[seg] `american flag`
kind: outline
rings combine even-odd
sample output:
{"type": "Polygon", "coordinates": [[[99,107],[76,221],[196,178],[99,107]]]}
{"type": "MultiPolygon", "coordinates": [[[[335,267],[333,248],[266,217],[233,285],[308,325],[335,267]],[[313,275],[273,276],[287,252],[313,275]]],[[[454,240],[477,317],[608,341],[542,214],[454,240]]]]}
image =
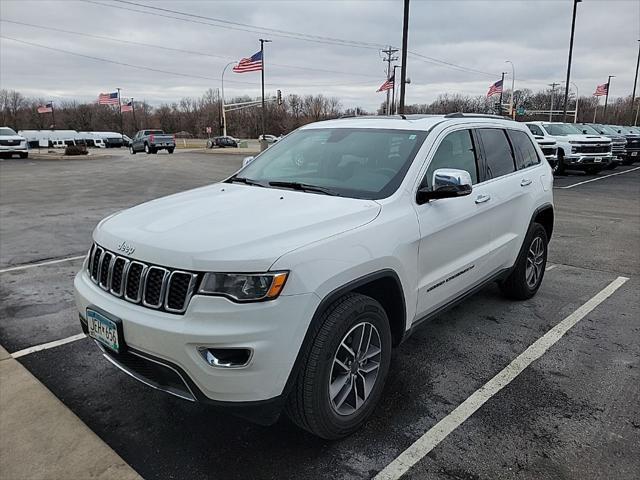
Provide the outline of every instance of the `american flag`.
{"type": "Polygon", "coordinates": [[[503,89],[503,82],[504,81],[500,80],[490,86],[489,90],[487,94],[487,97],[491,97],[493,95],[502,93],[503,89]]]}
{"type": "Polygon", "coordinates": [[[259,51],[249,58],[242,58],[237,65],[233,67],[233,72],[238,73],[242,73],[256,71],[261,71],[263,68],[263,62],[262,53],[263,52],[259,51]]]}
{"type": "Polygon", "coordinates": [[[98,103],[102,105],[118,105],[119,103],[118,92],[115,92],[111,93],[101,93],[99,94],[98,103]]]}
{"type": "Polygon", "coordinates": [[[380,86],[376,92],[381,92],[389,90],[393,88],[394,86],[394,75],[393,75],[388,79],[380,86]]]}
{"type": "Polygon", "coordinates": [[[593,95],[597,97],[601,96],[605,96],[608,94],[608,90],[609,84],[605,83],[606,84],[598,85],[593,95]]]}
{"type": "Polygon", "coordinates": [[[37,109],[38,114],[52,113],[53,109],[53,105],[51,101],[43,106],[39,106],[37,109]]]}
{"type": "Polygon", "coordinates": [[[121,112],[126,112],[133,111],[133,101],[132,99],[128,99],[127,101],[123,100],[122,104],[121,105],[121,112]]]}

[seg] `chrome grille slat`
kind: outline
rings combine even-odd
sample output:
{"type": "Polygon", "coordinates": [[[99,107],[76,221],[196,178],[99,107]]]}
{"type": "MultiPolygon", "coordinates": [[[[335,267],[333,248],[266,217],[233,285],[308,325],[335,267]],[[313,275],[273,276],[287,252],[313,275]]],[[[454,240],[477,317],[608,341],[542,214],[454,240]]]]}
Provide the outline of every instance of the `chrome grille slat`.
{"type": "Polygon", "coordinates": [[[91,280],[108,293],[117,297],[138,305],[175,314],[180,314],[184,313],[195,291],[198,281],[198,273],[180,270],[175,270],[130,259],[105,249],[94,243],[89,254],[89,260],[87,268],[91,280]]]}

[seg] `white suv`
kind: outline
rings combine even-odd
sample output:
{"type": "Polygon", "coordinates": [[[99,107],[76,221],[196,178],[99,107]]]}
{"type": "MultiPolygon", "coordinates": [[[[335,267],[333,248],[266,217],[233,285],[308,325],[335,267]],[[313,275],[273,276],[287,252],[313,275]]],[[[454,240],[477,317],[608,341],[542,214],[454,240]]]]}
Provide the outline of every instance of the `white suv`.
{"type": "Polygon", "coordinates": [[[93,233],[94,243],[75,281],[76,302],[84,332],[94,338],[108,360],[142,382],[188,400],[207,402],[266,425],[274,422],[283,409],[297,425],[325,439],[340,438],[356,430],[372,412],[381,395],[390,364],[392,347],[401,344],[419,324],[431,319],[489,282],[497,281],[508,298],[527,299],[534,295],[542,282],[554,218],[551,169],[524,124],[476,115],[453,114],[446,116],[360,117],[309,124],[284,138],[225,181],[156,200],[117,213],[100,222],[93,233]]]}
{"type": "Polygon", "coordinates": [[[6,156],[10,157],[16,154],[21,158],[28,158],[28,147],[26,139],[22,136],[17,134],[14,130],[8,127],[0,127],[0,156],[6,156]]]}

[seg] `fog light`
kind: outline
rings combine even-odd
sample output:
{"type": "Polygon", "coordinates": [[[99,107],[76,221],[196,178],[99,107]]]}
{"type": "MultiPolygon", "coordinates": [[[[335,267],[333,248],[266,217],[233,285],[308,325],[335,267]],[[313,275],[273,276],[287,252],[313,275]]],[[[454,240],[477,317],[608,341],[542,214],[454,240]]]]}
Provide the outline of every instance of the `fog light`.
{"type": "Polygon", "coordinates": [[[198,351],[204,360],[211,366],[227,368],[240,368],[248,365],[251,359],[253,353],[251,349],[243,348],[219,348],[199,347],[198,351]]]}

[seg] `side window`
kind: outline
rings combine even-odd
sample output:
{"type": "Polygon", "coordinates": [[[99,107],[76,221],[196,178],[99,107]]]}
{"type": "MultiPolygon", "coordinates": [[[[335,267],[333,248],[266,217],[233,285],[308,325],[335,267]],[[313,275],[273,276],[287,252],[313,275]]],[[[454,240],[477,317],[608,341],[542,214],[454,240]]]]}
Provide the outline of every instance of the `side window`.
{"type": "Polygon", "coordinates": [[[460,130],[449,134],[443,139],[430,163],[425,176],[422,182],[422,186],[431,186],[434,171],[441,168],[448,168],[464,170],[470,173],[473,185],[477,183],[478,177],[476,153],[471,136],[470,130],[460,130]]]}
{"type": "Polygon", "coordinates": [[[477,130],[482,143],[486,159],[487,175],[489,179],[509,174],[515,171],[515,164],[512,150],[504,130],[496,128],[482,128],[477,130]]]}
{"type": "Polygon", "coordinates": [[[509,136],[516,155],[516,163],[518,170],[527,168],[540,163],[540,159],[537,154],[537,152],[528,135],[524,132],[513,130],[508,130],[508,134],[509,136]]]}
{"type": "Polygon", "coordinates": [[[544,133],[540,127],[534,124],[527,124],[528,129],[530,130],[533,135],[542,136],[544,136],[544,133]]]}

